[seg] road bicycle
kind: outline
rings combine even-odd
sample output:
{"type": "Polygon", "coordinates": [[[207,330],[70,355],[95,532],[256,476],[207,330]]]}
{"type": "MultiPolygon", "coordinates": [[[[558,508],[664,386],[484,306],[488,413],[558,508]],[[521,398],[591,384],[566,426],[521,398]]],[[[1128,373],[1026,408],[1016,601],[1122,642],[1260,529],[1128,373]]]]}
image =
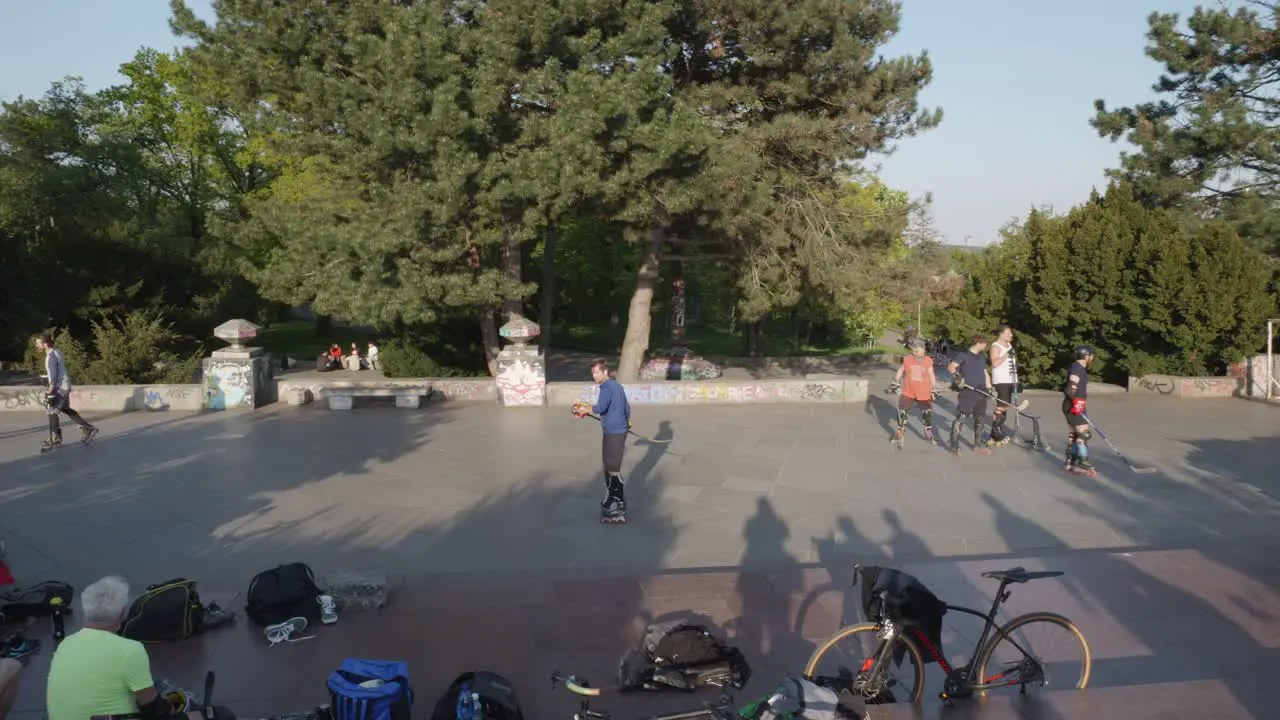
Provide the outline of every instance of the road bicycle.
{"type": "MultiPolygon", "coordinates": [[[[590,706],[590,698],[601,696],[601,690],[590,686],[590,682],[572,675],[564,676],[558,671],[551,674],[552,689],[561,684],[568,690],[581,698],[578,710],[574,716],[574,720],[612,720],[612,714],[606,711],[593,710],[590,706]]],[[[741,716],[736,708],[732,695],[723,692],[715,703],[707,702],[700,708],[666,715],[650,716],[644,720],[741,720],[741,716]]]]}
{"type": "MultiPolygon", "coordinates": [[[[983,619],[983,629],[971,658],[960,667],[952,667],[922,629],[917,618],[903,618],[906,599],[883,590],[874,596],[879,602],[867,613],[876,615],[873,621],[844,627],[820,645],[811,656],[804,670],[805,678],[816,678],[820,665],[842,652],[837,646],[846,640],[867,641],[871,652],[864,647],[848,654],[851,662],[843,667],[855,668],[854,689],[870,704],[905,701],[918,704],[924,692],[924,650],[946,675],[940,698],[950,705],[952,700],[985,695],[992,689],[1016,686],[1024,694],[1028,686],[1046,686],[1057,681],[1046,665],[1057,664],[1058,653],[1052,660],[1033,654],[1024,638],[1030,631],[1047,630],[1065,631],[1068,647],[1067,657],[1078,657],[1079,671],[1062,673],[1060,685],[1084,690],[1091,675],[1091,654],[1084,634],[1067,618],[1051,612],[1033,612],[1015,617],[1000,627],[996,622],[997,611],[1010,597],[1009,585],[1064,575],[1058,571],[1031,572],[1017,566],[1008,570],[983,572],[981,576],[1000,581],[989,613],[944,603],[946,609],[983,619]],[[904,678],[912,683],[908,688],[894,673],[906,658],[911,665],[904,678]]],[[[855,564],[853,585],[857,585],[860,567],[855,564]]]]}

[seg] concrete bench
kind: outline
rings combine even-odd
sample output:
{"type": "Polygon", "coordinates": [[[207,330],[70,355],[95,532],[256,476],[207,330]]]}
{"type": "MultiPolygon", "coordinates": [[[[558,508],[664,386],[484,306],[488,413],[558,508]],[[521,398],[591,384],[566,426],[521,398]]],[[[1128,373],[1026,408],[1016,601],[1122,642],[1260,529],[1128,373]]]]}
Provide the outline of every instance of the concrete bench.
{"type": "Polygon", "coordinates": [[[394,397],[396,407],[403,408],[416,409],[420,407],[422,397],[430,395],[433,388],[429,385],[404,385],[398,386],[351,387],[334,388],[325,390],[330,410],[348,410],[352,409],[354,397],[394,397]]]}

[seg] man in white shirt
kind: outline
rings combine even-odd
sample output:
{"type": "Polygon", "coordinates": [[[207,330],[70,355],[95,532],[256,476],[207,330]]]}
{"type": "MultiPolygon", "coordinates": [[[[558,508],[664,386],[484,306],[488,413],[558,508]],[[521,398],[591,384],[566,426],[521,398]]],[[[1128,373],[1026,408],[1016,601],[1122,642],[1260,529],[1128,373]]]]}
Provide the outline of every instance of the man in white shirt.
{"type": "Polygon", "coordinates": [[[87,443],[99,432],[97,428],[87,422],[70,406],[71,380],[66,370],[63,354],[54,347],[53,339],[48,335],[36,336],[35,344],[38,349],[46,354],[46,377],[47,381],[46,398],[50,436],[48,440],[42,443],[42,452],[47,452],[61,446],[62,436],[58,414],[63,412],[81,428],[81,443],[87,443]]]}
{"type": "Polygon", "coordinates": [[[1005,426],[1007,410],[1012,404],[1018,381],[1015,354],[1012,345],[1013,331],[1009,325],[1000,325],[997,331],[997,337],[990,347],[991,376],[995,394],[999,401],[994,409],[990,440],[991,446],[1002,446],[1008,444],[1013,438],[1005,426]]]}

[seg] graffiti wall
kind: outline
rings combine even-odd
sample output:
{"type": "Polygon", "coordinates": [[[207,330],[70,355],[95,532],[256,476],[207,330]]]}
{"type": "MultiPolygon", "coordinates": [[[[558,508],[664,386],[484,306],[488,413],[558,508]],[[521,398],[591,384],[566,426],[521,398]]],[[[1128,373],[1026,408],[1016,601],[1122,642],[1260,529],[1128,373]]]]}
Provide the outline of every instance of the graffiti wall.
{"type": "Polygon", "coordinates": [[[1243,377],[1185,377],[1165,375],[1147,375],[1139,377],[1130,377],[1128,388],[1131,393],[1150,394],[1188,399],[1234,397],[1243,393],[1245,382],[1243,377]]]}
{"type": "Polygon", "coordinates": [[[503,350],[498,356],[497,361],[498,371],[496,381],[500,404],[509,407],[542,407],[545,403],[545,394],[546,380],[544,360],[535,348],[521,352],[514,347],[503,350]]]}
{"type": "Polygon", "coordinates": [[[497,384],[490,378],[460,379],[410,379],[373,381],[325,380],[312,378],[304,380],[280,380],[276,382],[278,398],[291,405],[300,405],[326,399],[328,389],[371,387],[392,387],[410,385],[430,385],[431,390],[427,400],[436,401],[481,401],[496,402],[498,397],[497,384]]]}
{"type": "Polygon", "coordinates": [[[235,360],[211,358],[204,361],[205,408],[211,410],[223,410],[254,409],[254,382],[252,360],[235,360]]]}
{"type": "MultiPolygon", "coordinates": [[[[669,382],[637,383],[624,386],[629,401],[634,405],[794,403],[841,403],[864,402],[867,398],[867,381],[851,379],[779,380],[669,382]]],[[[548,387],[548,405],[569,405],[580,400],[594,403],[598,396],[598,387],[593,383],[550,383],[548,387]]]]}
{"type": "MultiPolygon", "coordinates": [[[[124,412],[142,410],[162,410],[199,411],[203,405],[200,385],[163,385],[153,386],[131,385],[110,385],[106,386],[85,386],[74,388],[70,398],[71,406],[79,411],[92,412],[124,412]]],[[[0,411],[16,411],[41,412],[45,411],[44,388],[37,386],[0,387],[0,411]]]]}

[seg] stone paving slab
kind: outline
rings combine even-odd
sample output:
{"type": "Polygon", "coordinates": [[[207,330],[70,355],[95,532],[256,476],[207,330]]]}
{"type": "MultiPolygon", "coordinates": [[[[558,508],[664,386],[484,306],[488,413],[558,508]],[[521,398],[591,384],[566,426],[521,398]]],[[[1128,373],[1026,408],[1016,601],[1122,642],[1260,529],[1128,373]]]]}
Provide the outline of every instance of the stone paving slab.
{"type": "MultiPolygon", "coordinates": [[[[641,613],[698,612],[727,625],[758,660],[758,681],[767,685],[796,664],[852,607],[840,593],[826,594],[796,628],[802,598],[824,582],[846,583],[852,562],[890,562],[918,573],[950,601],[991,592],[979,571],[1013,563],[1050,563],[1070,573],[1061,583],[1017,588],[1014,598],[1078,618],[1096,647],[1094,718],[1124,687],[1144,696],[1170,684],[1198,688],[1203,717],[1267,717],[1253,663],[1276,665],[1280,474],[1275,472],[1280,425],[1276,407],[1231,400],[1186,401],[1108,396],[1091,401],[1091,414],[1133,460],[1158,467],[1156,475],[1134,476],[1094,440],[1101,477],[1091,481],[1061,472],[1060,457],[1009,446],[990,456],[953,457],[916,439],[900,452],[886,442],[894,411],[886,396],[874,395],[866,406],[650,407],[636,414],[636,430],[671,444],[630,443],[626,464],[632,524],[605,528],[595,522],[600,494],[598,426],[558,410],[439,406],[408,411],[372,404],[341,416],[320,408],[274,406],[248,414],[130,414],[102,418],[99,442],[39,456],[40,417],[0,416],[0,526],[18,580],[65,579],[80,587],[108,572],[124,573],[137,587],[181,574],[230,599],[258,570],[295,559],[310,562],[318,572],[357,566],[387,572],[402,590],[382,612],[350,616],[315,639],[270,651],[244,628],[154,652],[155,672],[195,677],[207,664],[223,670],[251,712],[276,712],[315,687],[347,653],[408,659],[424,696],[433,698],[459,671],[477,666],[509,672],[546,718],[571,709],[572,701],[540,698],[538,684],[556,667],[608,679],[641,613]],[[1248,714],[1230,714],[1215,698],[1231,699],[1248,714]]],[[[1053,398],[1034,398],[1031,411],[1043,414],[1046,437],[1061,446],[1062,422],[1053,398]]],[[[27,683],[22,709],[39,708],[42,683],[27,683]]],[[[983,717],[1034,711],[994,705],[983,717]]],[[[1049,703],[1041,718],[1074,707],[1049,703]]],[[[944,400],[937,415],[948,424],[952,405],[944,400]]]]}

